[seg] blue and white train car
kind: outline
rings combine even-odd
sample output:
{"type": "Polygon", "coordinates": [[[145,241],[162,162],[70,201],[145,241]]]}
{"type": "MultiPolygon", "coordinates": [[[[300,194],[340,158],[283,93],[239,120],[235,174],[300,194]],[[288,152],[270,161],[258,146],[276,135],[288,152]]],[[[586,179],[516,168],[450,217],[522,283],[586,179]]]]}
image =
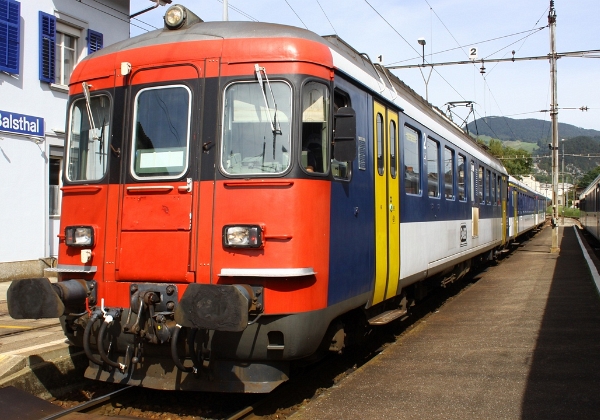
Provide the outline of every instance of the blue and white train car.
{"type": "MultiPolygon", "coordinates": [[[[331,44],[334,64],[339,73],[335,84],[337,90],[347,92],[347,102],[357,111],[358,163],[351,183],[340,186],[339,198],[333,190],[332,207],[342,201],[347,192],[360,191],[365,205],[357,207],[373,213],[364,215],[369,224],[374,223],[369,229],[373,234],[375,269],[375,285],[370,304],[374,305],[392,297],[414,283],[442,273],[454,278],[465,270],[471,258],[490,252],[506,243],[506,195],[508,175],[501,163],[476,145],[460,128],[384,68],[372,62],[336,37],[325,37],[331,44]]],[[[355,224],[357,220],[348,220],[340,213],[332,217],[332,223],[340,228],[332,230],[332,237],[337,237],[349,224],[355,224]]],[[[365,249],[355,244],[357,253],[351,261],[359,261],[365,249]]],[[[339,273],[346,280],[350,273],[339,273]]]]}
{"type": "Polygon", "coordinates": [[[580,217],[579,221],[584,228],[597,239],[600,240],[600,176],[598,176],[580,195],[579,199],[580,217]]]}
{"type": "Polygon", "coordinates": [[[543,195],[533,190],[528,186],[510,175],[508,183],[508,198],[507,202],[508,210],[508,236],[509,240],[513,240],[518,236],[538,227],[545,222],[546,216],[546,208],[548,204],[548,199],[543,195]]]}

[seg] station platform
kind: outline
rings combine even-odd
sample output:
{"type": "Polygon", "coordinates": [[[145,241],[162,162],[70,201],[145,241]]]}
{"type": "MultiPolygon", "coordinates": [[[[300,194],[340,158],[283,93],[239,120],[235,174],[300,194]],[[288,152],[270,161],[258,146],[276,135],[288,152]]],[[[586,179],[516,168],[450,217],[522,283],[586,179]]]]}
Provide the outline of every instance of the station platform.
{"type": "Polygon", "coordinates": [[[82,349],[70,346],[57,319],[23,320],[12,319],[8,313],[6,294],[10,282],[0,282],[0,388],[12,386],[42,398],[52,397],[51,390],[58,391],[68,389],[73,385],[80,382],[87,363],[87,359],[82,349]]]}
{"type": "Polygon", "coordinates": [[[560,226],[559,231],[560,253],[550,253],[552,230],[548,226],[499,263],[480,275],[478,281],[420,322],[375,358],[355,371],[335,386],[304,405],[292,419],[485,419],[597,419],[600,415],[600,299],[597,287],[598,274],[594,266],[598,261],[587,243],[578,239],[582,232],[575,226],[560,226]],[[588,253],[591,265],[585,260],[588,253]]]}

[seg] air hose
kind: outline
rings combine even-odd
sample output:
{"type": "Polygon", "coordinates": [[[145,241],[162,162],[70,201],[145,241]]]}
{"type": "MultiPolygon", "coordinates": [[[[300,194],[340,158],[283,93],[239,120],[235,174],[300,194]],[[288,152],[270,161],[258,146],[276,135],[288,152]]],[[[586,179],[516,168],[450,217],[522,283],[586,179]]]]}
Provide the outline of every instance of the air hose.
{"type": "MultiPolygon", "coordinates": [[[[179,358],[177,350],[177,343],[180,331],[182,327],[178,324],[176,324],[171,337],[171,352],[172,358],[174,362],[178,369],[184,372],[188,372],[197,373],[197,366],[188,367],[184,366],[179,358]]],[[[193,332],[193,333],[195,337],[195,332],[193,332]]],[[[194,351],[192,348],[192,352],[194,351]]]]}
{"type": "Polygon", "coordinates": [[[84,331],[83,339],[83,343],[84,351],[89,360],[97,365],[102,366],[103,364],[102,360],[97,359],[91,351],[90,342],[91,331],[94,324],[102,314],[99,312],[95,312],[91,318],[88,322],[84,331]]]}
{"type": "Polygon", "coordinates": [[[98,334],[97,341],[98,351],[102,360],[110,366],[117,368],[122,372],[124,372],[126,368],[126,365],[110,360],[104,348],[104,336],[108,327],[113,321],[112,315],[105,315],[104,320],[98,334]]]}

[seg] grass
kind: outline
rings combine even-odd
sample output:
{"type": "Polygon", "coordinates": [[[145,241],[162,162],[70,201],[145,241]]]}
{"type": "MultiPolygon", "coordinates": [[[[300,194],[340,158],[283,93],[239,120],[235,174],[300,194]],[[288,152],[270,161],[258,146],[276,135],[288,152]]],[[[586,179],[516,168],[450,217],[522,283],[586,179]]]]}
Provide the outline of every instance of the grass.
{"type": "MultiPolygon", "coordinates": [[[[581,209],[565,207],[567,208],[564,208],[564,216],[566,217],[570,217],[579,218],[580,216],[580,210],[581,209]]],[[[559,206],[558,209],[558,214],[560,218],[563,214],[563,206],[559,206]]],[[[552,215],[552,206],[548,206],[546,212],[547,215],[552,215]]]]}
{"type": "Polygon", "coordinates": [[[516,149],[522,148],[523,149],[530,153],[532,153],[539,148],[537,144],[535,143],[531,143],[519,141],[503,141],[503,145],[506,146],[516,149]]]}

